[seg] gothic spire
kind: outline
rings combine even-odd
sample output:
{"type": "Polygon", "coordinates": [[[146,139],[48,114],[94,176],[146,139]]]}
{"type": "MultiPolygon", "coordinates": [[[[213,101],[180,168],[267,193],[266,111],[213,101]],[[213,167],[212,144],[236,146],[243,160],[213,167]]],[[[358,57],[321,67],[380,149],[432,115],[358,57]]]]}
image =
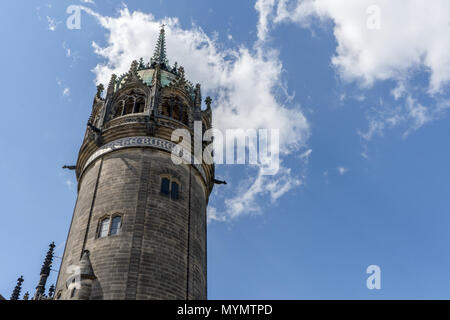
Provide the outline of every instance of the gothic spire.
{"type": "Polygon", "coordinates": [[[22,275],[17,281],[17,284],[11,296],[10,300],[19,300],[22,284],[24,281],[24,279],[22,275]]]}
{"type": "Polygon", "coordinates": [[[166,49],[165,32],[164,25],[162,25],[161,28],[159,36],[154,53],[154,54],[151,60],[151,65],[155,64],[159,64],[163,69],[169,69],[169,64],[166,53],[166,49]]]}
{"type": "Polygon", "coordinates": [[[48,251],[42,267],[41,270],[40,276],[40,280],[38,285],[36,288],[36,292],[34,298],[34,300],[38,300],[44,295],[45,291],[45,287],[47,280],[48,276],[50,275],[51,267],[53,261],[55,245],[53,241],[49,246],[49,250],[48,251]]]}

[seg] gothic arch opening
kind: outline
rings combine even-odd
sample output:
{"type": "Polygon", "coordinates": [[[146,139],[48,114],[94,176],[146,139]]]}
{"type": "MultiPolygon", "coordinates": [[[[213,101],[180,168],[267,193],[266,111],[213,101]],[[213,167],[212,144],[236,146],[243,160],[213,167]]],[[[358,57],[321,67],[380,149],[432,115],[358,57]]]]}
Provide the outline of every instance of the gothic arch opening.
{"type": "Polygon", "coordinates": [[[132,90],[120,96],[116,101],[113,107],[114,113],[113,118],[136,113],[140,113],[144,112],[146,104],[146,97],[145,93],[141,90],[132,90]]]}
{"type": "Polygon", "coordinates": [[[160,114],[164,116],[169,117],[188,125],[188,108],[184,102],[180,98],[173,96],[169,96],[171,97],[166,97],[162,99],[160,110],[160,114]]]}

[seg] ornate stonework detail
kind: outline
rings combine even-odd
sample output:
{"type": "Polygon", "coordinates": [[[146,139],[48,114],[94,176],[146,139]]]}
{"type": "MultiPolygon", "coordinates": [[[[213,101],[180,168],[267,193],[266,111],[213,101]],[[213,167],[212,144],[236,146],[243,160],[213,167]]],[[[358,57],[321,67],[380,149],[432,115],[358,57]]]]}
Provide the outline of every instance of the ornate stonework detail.
{"type": "MultiPolygon", "coordinates": [[[[139,136],[137,137],[129,137],[121,139],[116,140],[105,145],[98,149],[87,161],[83,169],[84,170],[94,161],[100,157],[108,153],[125,148],[138,147],[143,147],[154,148],[162,150],[167,151],[172,154],[173,151],[177,144],[160,138],[143,136],[139,136]]],[[[184,161],[192,164],[199,172],[205,181],[206,183],[207,179],[206,174],[202,166],[194,163],[195,162],[193,157],[187,149],[181,148],[182,149],[179,155],[184,161]]]]}
{"type": "Polygon", "coordinates": [[[97,87],[96,99],[97,98],[101,100],[103,100],[101,96],[104,90],[104,88],[103,84],[99,84],[97,87]]]}
{"type": "Polygon", "coordinates": [[[119,126],[130,124],[145,124],[149,122],[149,118],[148,116],[138,115],[134,116],[120,117],[109,122],[105,125],[104,130],[115,128],[119,126]]]}
{"type": "Polygon", "coordinates": [[[113,95],[115,91],[116,83],[117,79],[117,75],[113,74],[112,75],[108,86],[107,93],[107,98],[113,95]]]}
{"type": "Polygon", "coordinates": [[[123,86],[124,86],[131,83],[140,83],[144,85],[145,85],[138,73],[138,69],[139,63],[135,60],[134,60],[131,65],[129,72],[125,75],[122,85],[123,86]]]}

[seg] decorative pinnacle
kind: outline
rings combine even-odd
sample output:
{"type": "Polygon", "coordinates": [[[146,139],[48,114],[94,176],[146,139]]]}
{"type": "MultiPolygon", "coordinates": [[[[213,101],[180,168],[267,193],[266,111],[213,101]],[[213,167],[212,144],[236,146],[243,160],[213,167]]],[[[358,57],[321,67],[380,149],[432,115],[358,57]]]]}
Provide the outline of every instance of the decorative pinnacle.
{"type": "Polygon", "coordinates": [[[155,63],[165,67],[168,68],[169,64],[166,54],[165,28],[164,30],[165,25],[163,24],[161,28],[159,36],[154,53],[154,54],[151,60],[151,64],[155,63]]]}
{"type": "Polygon", "coordinates": [[[41,275],[49,275],[53,259],[54,253],[54,251],[55,245],[53,241],[49,246],[49,249],[46,256],[45,260],[41,269],[41,275]]]}
{"type": "Polygon", "coordinates": [[[132,65],[131,63],[130,71],[128,72],[132,73],[136,73],[139,66],[139,64],[137,60],[133,60],[132,65]]]}
{"type": "Polygon", "coordinates": [[[104,88],[103,84],[99,84],[97,87],[97,95],[96,93],[97,98],[101,99],[101,94],[103,93],[104,89],[104,88]]]}
{"type": "Polygon", "coordinates": [[[116,79],[117,81],[117,75],[113,74],[112,74],[108,87],[107,92],[107,96],[109,96],[113,94],[115,89],[116,79]]]}
{"type": "Polygon", "coordinates": [[[138,69],[143,69],[145,68],[145,64],[143,58],[141,57],[139,61],[139,64],[138,69]]]}
{"type": "Polygon", "coordinates": [[[29,300],[29,292],[26,292],[23,297],[23,300],[29,300]]]}
{"type": "Polygon", "coordinates": [[[212,100],[211,97],[207,96],[209,97],[206,97],[205,102],[207,106],[207,109],[210,109],[211,107],[212,100]]]}
{"type": "Polygon", "coordinates": [[[19,300],[22,284],[24,281],[24,279],[22,275],[17,281],[17,284],[11,296],[10,300],[19,300]]]}

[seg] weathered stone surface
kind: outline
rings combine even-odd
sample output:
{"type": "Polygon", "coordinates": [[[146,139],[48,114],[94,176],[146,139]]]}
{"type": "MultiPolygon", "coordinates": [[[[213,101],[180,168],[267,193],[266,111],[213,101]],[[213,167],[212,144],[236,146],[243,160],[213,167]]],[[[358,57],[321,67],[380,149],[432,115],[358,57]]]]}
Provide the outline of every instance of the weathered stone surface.
{"type": "Polygon", "coordinates": [[[187,165],[176,165],[172,163],[168,153],[149,148],[130,148],[109,153],[89,167],[80,181],[80,190],[57,287],[57,292],[62,289],[60,299],[70,299],[71,292],[66,287],[65,283],[70,275],[64,272],[71,265],[78,265],[83,250],[89,250],[92,267],[97,278],[92,287],[91,299],[206,299],[206,188],[198,172],[187,165]],[[120,234],[102,238],[97,238],[99,222],[104,216],[118,214],[123,216],[120,234]],[[180,197],[177,201],[160,193],[160,178],[161,174],[168,174],[181,182],[180,197]]]}

